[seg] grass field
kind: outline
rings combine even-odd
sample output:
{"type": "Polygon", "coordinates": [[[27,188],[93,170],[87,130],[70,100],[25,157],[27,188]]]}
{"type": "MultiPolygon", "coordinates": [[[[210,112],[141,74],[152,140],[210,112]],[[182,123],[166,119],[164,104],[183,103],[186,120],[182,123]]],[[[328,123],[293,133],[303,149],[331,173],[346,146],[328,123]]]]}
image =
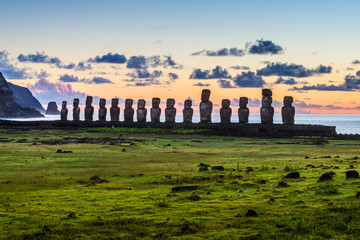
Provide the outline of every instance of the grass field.
{"type": "Polygon", "coordinates": [[[350,141],[312,138],[266,139],[208,136],[180,130],[175,132],[137,131],[126,129],[95,129],[71,131],[43,130],[0,129],[0,239],[225,239],[360,239],[360,202],[355,196],[360,190],[360,179],[345,179],[345,171],[359,170],[360,141],[350,141]],[[336,174],[331,181],[318,182],[320,175],[332,171],[336,174]],[[282,179],[287,173],[300,172],[300,179],[282,179]],[[199,164],[210,165],[207,171],[199,171],[199,164]],[[195,186],[190,189],[175,191],[177,186],[195,186]],[[224,171],[210,169],[214,166],[224,166],[224,171]],[[257,216],[247,216],[248,210],[254,210],[257,216]]]}

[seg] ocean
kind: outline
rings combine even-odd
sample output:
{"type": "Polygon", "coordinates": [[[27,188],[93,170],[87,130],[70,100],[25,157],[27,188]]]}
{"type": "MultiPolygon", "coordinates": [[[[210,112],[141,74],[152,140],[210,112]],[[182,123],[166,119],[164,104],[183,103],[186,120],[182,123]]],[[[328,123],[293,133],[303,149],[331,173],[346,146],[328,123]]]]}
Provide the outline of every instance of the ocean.
{"type": "MultiPolygon", "coordinates": [[[[348,134],[360,134],[360,115],[340,114],[295,114],[295,124],[310,124],[317,125],[336,126],[337,133],[348,134]]],[[[42,120],[40,121],[60,120],[60,115],[45,115],[45,118],[38,118],[16,119],[8,119],[6,120],[27,121],[35,121],[42,120]]],[[[250,114],[249,119],[249,123],[260,123],[260,114],[250,114]]],[[[212,122],[216,123],[220,123],[220,118],[219,114],[212,114],[212,122]]],[[[280,114],[274,114],[274,123],[282,124],[282,123],[280,114]]],[[[193,118],[193,122],[199,122],[200,118],[199,114],[194,114],[193,118]]],[[[181,122],[183,121],[182,114],[177,114],[176,121],[181,122]]],[[[234,122],[238,122],[238,117],[233,113],[231,121],[234,122]]],[[[96,111],[94,115],[94,120],[98,120],[96,111]]],[[[70,112],[68,120],[72,120],[72,115],[70,112]]],[[[162,113],[161,117],[161,121],[164,122],[164,116],[162,113]]],[[[123,113],[120,116],[120,121],[123,121],[123,113]]],[[[83,113],[80,118],[81,120],[85,119],[83,113]]],[[[148,112],[148,121],[150,121],[150,116],[148,112]]],[[[109,121],[110,119],[109,113],[107,117],[109,121]]],[[[136,119],[136,116],[133,117],[136,119]]]]}

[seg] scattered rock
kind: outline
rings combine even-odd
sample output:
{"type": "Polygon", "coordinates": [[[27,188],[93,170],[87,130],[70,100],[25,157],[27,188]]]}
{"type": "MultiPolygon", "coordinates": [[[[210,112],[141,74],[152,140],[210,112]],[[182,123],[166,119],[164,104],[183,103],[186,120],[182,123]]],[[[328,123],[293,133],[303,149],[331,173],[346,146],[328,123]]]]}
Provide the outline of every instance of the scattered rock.
{"type": "Polygon", "coordinates": [[[247,173],[255,171],[254,170],[254,168],[252,167],[246,167],[246,171],[247,173]]]}
{"type": "Polygon", "coordinates": [[[257,181],[260,183],[258,184],[266,184],[267,182],[267,181],[262,179],[262,180],[257,181]]]}
{"type": "Polygon", "coordinates": [[[271,197],[269,200],[269,202],[275,202],[275,199],[271,197]]]}
{"type": "Polygon", "coordinates": [[[202,198],[201,197],[194,193],[186,198],[189,200],[194,201],[198,201],[202,198]]]}
{"type": "Polygon", "coordinates": [[[192,191],[197,189],[199,187],[197,186],[194,185],[190,186],[180,186],[174,187],[172,188],[172,192],[187,191],[192,191]]]}
{"type": "Polygon", "coordinates": [[[251,209],[247,211],[246,216],[247,217],[257,217],[258,216],[256,212],[253,210],[251,209]]]}
{"type": "Polygon", "coordinates": [[[170,179],[172,179],[172,176],[170,175],[165,175],[165,178],[170,179]]]}
{"type": "Polygon", "coordinates": [[[344,172],[346,173],[346,179],[355,178],[359,178],[359,173],[356,171],[355,170],[351,170],[351,171],[344,172]]]}
{"type": "Polygon", "coordinates": [[[190,142],[202,143],[202,141],[200,140],[191,140],[190,142]]]}
{"type": "Polygon", "coordinates": [[[13,182],[9,180],[1,183],[5,184],[11,184],[13,182]]]}
{"type": "Polygon", "coordinates": [[[67,217],[67,218],[71,218],[72,219],[76,218],[76,216],[74,212],[71,212],[67,217]]]}
{"type": "Polygon", "coordinates": [[[108,180],[104,179],[102,179],[96,175],[95,175],[93,176],[89,179],[89,180],[93,182],[100,183],[105,183],[110,182],[108,180]]]}
{"type": "Polygon", "coordinates": [[[297,204],[304,204],[304,201],[300,200],[295,202],[297,204]]]}
{"type": "Polygon", "coordinates": [[[208,171],[208,166],[204,165],[199,167],[199,172],[208,171]]]}
{"type": "Polygon", "coordinates": [[[126,149],[124,148],[123,147],[122,152],[126,152],[126,149]]]}
{"type": "Polygon", "coordinates": [[[300,178],[300,176],[299,172],[290,172],[292,173],[288,173],[285,177],[282,178],[285,179],[296,179],[300,178]]]}
{"type": "Polygon", "coordinates": [[[282,181],[278,183],[278,186],[281,187],[288,187],[289,186],[286,182],[282,181]]]}
{"type": "Polygon", "coordinates": [[[337,175],[336,174],[336,173],[332,171],[330,172],[326,172],[325,174],[333,176],[337,175]]]}
{"type": "Polygon", "coordinates": [[[333,158],[340,158],[340,156],[336,156],[333,158]]]}
{"type": "Polygon", "coordinates": [[[359,159],[358,156],[356,156],[352,158],[354,160],[359,159]]]}
{"type": "Polygon", "coordinates": [[[359,199],[360,197],[360,192],[359,192],[356,194],[356,198],[359,199]]]}
{"type": "Polygon", "coordinates": [[[305,156],[305,159],[309,159],[309,156],[305,156]]]}
{"type": "Polygon", "coordinates": [[[321,158],[331,158],[331,156],[329,155],[320,157],[321,158]]]}
{"type": "Polygon", "coordinates": [[[315,165],[309,164],[307,165],[306,166],[306,167],[315,168],[317,167],[313,166],[315,165]]]}
{"type": "Polygon", "coordinates": [[[353,165],[349,165],[349,168],[352,169],[355,167],[353,165]]]}
{"type": "Polygon", "coordinates": [[[143,175],[145,174],[142,173],[138,174],[138,176],[145,176],[143,175]]]}
{"type": "Polygon", "coordinates": [[[223,171],[225,170],[223,166],[215,166],[211,168],[212,170],[223,171]]]}
{"type": "Polygon", "coordinates": [[[328,181],[332,180],[333,176],[333,174],[329,174],[329,172],[328,172],[324,174],[322,174],[318,180],[318,182],[321,182],[328,181]]]}
{"type": "Polygon", "coordinates": [[[51,232],[51,229],[45,225],[44,225],[42,229],[43,234],[44,233],[48,233],[51,232]]]}
{"type": "Polygon", "coordinates": [[[334,169],[341,169],[337,166],[336,166],[334,167],[332,168],[334,169]]]}
{"type": "Polygon", "coordinates": [[[59,149],[55,152],[60,153],[64,152],[60,149],[59,149]]]}

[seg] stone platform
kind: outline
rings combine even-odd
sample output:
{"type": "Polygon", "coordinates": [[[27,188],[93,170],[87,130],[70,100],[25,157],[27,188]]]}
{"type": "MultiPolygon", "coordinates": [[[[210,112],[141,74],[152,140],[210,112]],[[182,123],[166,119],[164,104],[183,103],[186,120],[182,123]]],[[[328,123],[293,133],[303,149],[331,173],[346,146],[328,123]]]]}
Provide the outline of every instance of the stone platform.
{"type": "Polygon", "coordinates": [[[288,124],[250,124],[228,123],[158,123],[144,122],[146,123],[136,122],[131,123],[125,122],[116,122],[86,121],[16,121],[0,120],[0,128],[24,128],[47,129],[70,129],[102,127],[125,127],[148,128],[177,129],[209,129],[201,134],[209,135],[228,136],[251,137],[272,137],[277,138],[299,136],[309,136],[334,137],[337,135],[335,126],[312,125],[288,124]]]}

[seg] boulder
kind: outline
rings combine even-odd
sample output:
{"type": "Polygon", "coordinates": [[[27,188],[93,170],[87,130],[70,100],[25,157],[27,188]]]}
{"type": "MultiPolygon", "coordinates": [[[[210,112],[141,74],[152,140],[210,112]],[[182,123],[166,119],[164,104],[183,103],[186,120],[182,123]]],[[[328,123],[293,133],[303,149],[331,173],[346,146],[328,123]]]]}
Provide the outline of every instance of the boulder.
{"type": "Polygon", "coordinates": [[[346,174],[346,179],[355,178],[359,178],[359,173],[358,172],[354,170],[352,170],[345,172],[346,174]]]}

